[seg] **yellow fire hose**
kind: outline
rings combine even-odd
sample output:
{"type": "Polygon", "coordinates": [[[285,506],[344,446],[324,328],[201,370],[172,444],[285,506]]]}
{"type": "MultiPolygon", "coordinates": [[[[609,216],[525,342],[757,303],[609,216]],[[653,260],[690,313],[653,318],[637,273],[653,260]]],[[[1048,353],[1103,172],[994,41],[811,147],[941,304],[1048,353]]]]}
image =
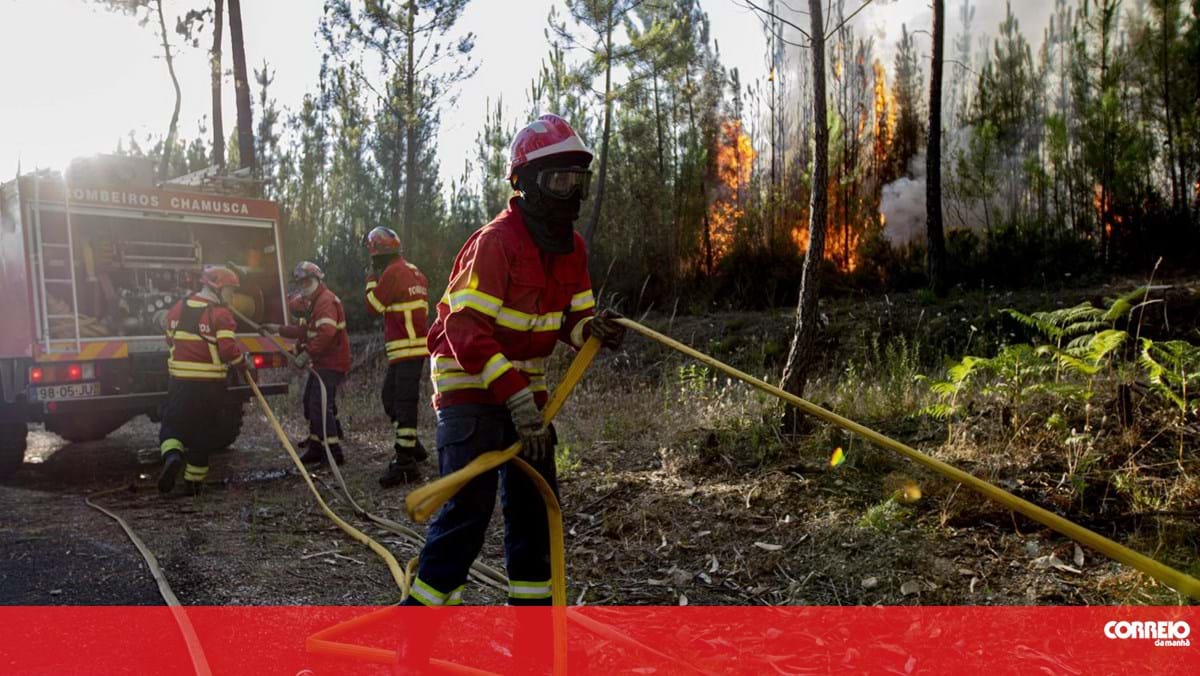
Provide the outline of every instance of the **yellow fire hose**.
{"type": "Polygon", "coordinates": [[[246,378],[246,382],[250,385],[260,407],[270,424],[280,442],[288,453],[323,512],[343,531],[359,542],[367,546],[375,553],[384,560],[403,597],[407,596],[409,592],[408,576],[393,555],[382,545],[338,516],[328,505],[317,489],[303,463],[257,385],[252,378],[246,378]]]}
{"type": "MultiPolygon", "coordinates": [[[[858,435],[875,444],[901,454],[945,477],[965,485],[983,495],[1117,561],[1133,567],[1189,597],[1200,600],[1200,582],[1192,577],[1053,513],[959,469],[730,366],[714,358],[627,318],[615,320],[630,330],[719,370],[829,423],[858,435]]],[[[413,491],[406,500],[409,516],[422,523],[460,488],[476,476],[516,456],[520,449],[518,443],[507,450],[484,454],[462,469],[413,491]]],[[[546,500],[551,533],[552,595],[554,605],[565,605],[565,556],[563,547],[561,513],[556,500],[546,500]]],[[[598,345],[592,339],[572,364],[546,410],[546,421],[552,419],[591,362],[598,345]],[[584,355],[590,346],[592,353],[584,355]]]]}
{"type": "Polygon", "coordinates": [[[959,482],[1009,509],[1020,513],[1076,541],[1102,553],[1112,559],[1135,568],[1187,596],[1200,601],[1200,581],[995,486],[970,474],[848,419],[732,367],[629,319],[622,318],[616,320],[625,327],[661,344],[702,362],[829,423],[853,433],[877,445],[901,454],[947,478],[959,482]]]}
{"type": "MultiPolygon", "coordinates": [[[[340,471],[328,445],[324,440],[328,438],[327,419],[323,417],[322,422],[323,431],[322,440],[327,462],[344,497],[358,515],[366,518],[382,528],[400,537],[418,548],[424,545],[424,538],[414,530],[392,520],[375,514],[362,507],[354,498],[340,471]]],[[[481,562],[477,561],[472,563],[470,573],[471,577],[483,584],[503,591],[507,586],[507,579],[501,572],[481,562]]],[[[230,310],[242,321],[259,333],[273,342],[293,367],[302,368],[295,356],[291,353],[290,347],[277,336],[267,331],[260,325],[230,305],[230,310]]],[[[322,412],[327,409],[328,395],[325,384],[311,364],[303,367],[315,381],[320,391],[322,412]]],[[[409,561],[407,580],[411,583],[414,561],[409,561]]],[[[407,588],[401,587],[402,599],[407,596],[407,588]]]]}
{"type": "Polygon", "coordinates": [[[199,676],[210,676],[212,672],[196,632],[180,602],[167,581],[154,555],[145,543],[122,517],[94,502],[92,499],[121,492],[127,489],[120,488],[104,491],[85,497],[85,504],[99,511],[117,522],[142,556],[157,584],[161,596],[169,608],[183,636],[195,673],[199,676]]]}

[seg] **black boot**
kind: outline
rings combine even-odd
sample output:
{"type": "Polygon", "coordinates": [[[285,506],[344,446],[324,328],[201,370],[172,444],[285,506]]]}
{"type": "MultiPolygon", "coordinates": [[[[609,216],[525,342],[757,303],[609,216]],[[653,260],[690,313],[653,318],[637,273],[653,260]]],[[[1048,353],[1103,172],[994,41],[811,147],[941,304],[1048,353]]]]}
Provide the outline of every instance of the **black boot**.
{"type": "Polygon", "coordinates": [[[396,455],[391,461],[383,475],[378,479],[381,487],[388,488],[407,483],[419,481],[422,477],[418,463],[409,458],[396,455]]]}
{"type": "Polygon", "coordinates": [[[340,444],[330,444],[330,450],[337,465],[341,466],[345,464],[345,458],[340,444]]]}
{"type": "Polygon", "coordinates": [[[181,472],[183,471],[185,464],[182,453],[178,451],[170,451],[165,455],[164,465],[157,482],[159,492],[165,494],[172,491],[181,472]]]}
{"type": "Polygon", "coordinates": [[[306,443],[306,449],[300,458],[301,462],[305,464],[325,464],[327,460],[324,447],[321,443],[310,438],[306,443]]]}

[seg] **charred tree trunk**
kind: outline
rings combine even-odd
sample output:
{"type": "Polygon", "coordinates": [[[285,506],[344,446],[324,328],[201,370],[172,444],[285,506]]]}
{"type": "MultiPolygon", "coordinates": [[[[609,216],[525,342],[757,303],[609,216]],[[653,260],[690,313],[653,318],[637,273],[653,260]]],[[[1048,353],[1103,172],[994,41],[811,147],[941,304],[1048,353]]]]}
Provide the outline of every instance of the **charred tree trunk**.
{"type": "Polygon", "coordinates": [[[172,115],[169,123],[167,135],[164,141],[158,174],[159,181],[164,181],[169,178],[170,160],[176,141],[178,123],[181,105],[181,88],[174,67],[174,63],[165,22],[162,4],[162,0],[157,0],[155,4],[159,23],[165,59],[175,92],[175,101],[172,115]]]}
{"type": "Polygon", "coordinates": [[[946,254],[943,225],[941,166],[941,116],[945,19],[944,0],[932,0],[933,14],[932,53],[929,112],[929,132],[927,144],[927,182],[926,186],[928,275],[931,288],[938,297],[946,296],[947,291],[946,266],[946,254]]]}
{"type": "Polygon", "coordinates": [[[255,154],[251,97],[245,53],[245,47],[240,8],[240,0],[228,0],[229,19],[235,82],[235,93],[237,112],[238,142],[240,168],[250,168],[252,172],[257,166],[255,154]]]}
{"type": "Polygon", "coordinates": [[[592,210],[584,236],[588,251],[594,251],[593,245],[595,234],[599,224],[605,188],[608,165],[608,157],[610,141],[612,106],[611,78],[613,57],[612,52],[612,43],[613,18],[610,10],[606,28],[605,45],[605,55],[606,65],[605,69],[604,110],[604,117],[597,184],[592,210]]]}
{"type": "MultiPolygon", "coordinates": [[[[824,252],[828,203],[828,155],[829,133],[826,99],[825,37],[823,33],[822,0],[809,0],[812,51],[814,136],[812,186],[810,202],[809,244],[803,265],[800,294],[795,317],[795,328],[781,382],[781,388],[802,397],[812,361],[818,325],[819,274],[824,252]]],[[[792,429],[795,425],[795,410],[790,408],[784,422],[792,429]]]]}
{"type": "Polygon", "coordinates": [[[224,6],[224,0],[214,0],[214,18],[213,39],[210,55],[212,102],[212,119],[213,131],[212,158],[213,164],[221,170],[225,169],[225,141],[223,125],[222,100],[222,49],[224,6]]]}

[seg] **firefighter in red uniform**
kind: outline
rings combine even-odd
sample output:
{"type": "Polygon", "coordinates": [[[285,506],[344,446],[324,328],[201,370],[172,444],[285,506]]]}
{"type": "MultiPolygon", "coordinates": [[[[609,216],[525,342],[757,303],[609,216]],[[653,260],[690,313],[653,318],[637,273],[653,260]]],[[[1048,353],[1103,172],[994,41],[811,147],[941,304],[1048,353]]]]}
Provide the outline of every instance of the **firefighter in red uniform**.
{"type": "Polygon", "coordinates": [[[340,465],[345,461],[341,443],[343,431],[338,416],[336,398],[337,392],[349,369],[351,360],[344,308],[338,296],[323,283],[324,272],[313,262],[303,261],[294,268],[292,280],[294,290],[289,299],[289,310],[301,316],[298,324],[290,326],[264,325],[265,330],[296,340],[296,365],[302,369],[311,365],[317,376],[309,373],[303,397],[304,414],[309,426],[309,436],[301,460],[306,464],[327,462],[324,445],[328,445],[336,462],[340,465]],[[325,406],[322,406],[321,383],[325,390],[325,406]]]}
{"type": "MultiPolygon", "coordinates": [[[[437,306],[437,318],[429,334],[440,471],[444,476],[459,469],[484,452],[503,449],[520,439],[523,457],[556,489],[553,430],[544,426],[541,408],[548,399],[545,362],[560,341],[578,349],[593,333],[609,348],[619,347],[624,330],[605,313],[595,316],[584,241],[573,229],[589,185],[592,154],[566,122],[556,115],[544,115],[520,131],[513,142],[508,178],[518,192],[506,210],[470,237],[456,258],[447,290],[437,306]]],[[[474,479],[447,503],[430,525],[408,604],[440,605],[457,604],[470,567],[482,547],[500,483],[505,526],[505,548],[511,605],[549,605],[551,595],[548,526],[543,502],[532,482],[521,471],[506,465],[474,479]]]]}
{"type": "Polygon", "coordinates": [[[419,465],[428,455],[417,436],[419,395],[420,383],[429,351],[426,345],[428,301],[427,279],[421,271],[402,257],[400,239],[394,231],[385,227],[376,227],[365,236],[364,243],[370,255],[373,273],[367,279],[365,295],[368,312],[374,316],[383,316],[387,356],[389,364],[381,395],[384,409],[393,424],[395,455],[379,481],[385,488],[420,479],[419,465]]]}
{"type": "Polygon", "coordinates": [[[165,463],[157,483],[160,492],[171,493],[182,471],[189,493],[197,493],[208,474],[210,453],[220,450],[213,440],[214,420],[224,412],[227,398],[227,371],[232,366],[248,374],[250,366],[235,339],[236,319],[226,306],[240,282],[237,274],[225,266],[206,266],[202,273],[202,290],[176,303],[167,314],[165,328],[170,354],[168,362],[169,380],[167,401],[163,409],[160,431],[160,449],[165,463]]]}

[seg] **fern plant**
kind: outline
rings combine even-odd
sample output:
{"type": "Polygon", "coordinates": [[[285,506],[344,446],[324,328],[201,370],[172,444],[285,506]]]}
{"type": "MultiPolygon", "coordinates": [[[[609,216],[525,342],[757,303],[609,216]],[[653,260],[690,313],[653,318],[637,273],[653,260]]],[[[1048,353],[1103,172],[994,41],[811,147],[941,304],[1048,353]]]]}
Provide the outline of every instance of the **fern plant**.
{"type": "Polygon", "coordinates": [[[1143,338],[1141,342],[1140,362],[1146,372],[1153,391],[1173,405],[1179,417],[1179,456],[1182,463],[1183,445],[1183,428],[1186,424],[1188,416],[1200,415],[1200,347],[1181,340],[1164,341],[1158,342],[1143,338]]]}

